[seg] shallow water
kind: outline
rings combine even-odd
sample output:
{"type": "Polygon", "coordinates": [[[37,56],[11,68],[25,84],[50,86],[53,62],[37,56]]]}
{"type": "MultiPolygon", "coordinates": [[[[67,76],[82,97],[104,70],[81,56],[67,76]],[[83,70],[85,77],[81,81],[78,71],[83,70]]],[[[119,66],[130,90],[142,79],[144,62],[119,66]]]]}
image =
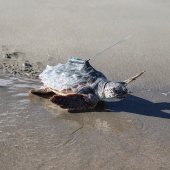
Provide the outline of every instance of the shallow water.
{"type": "Polygon", "coordinates": [[[24,169],[41,169],[45,170],[52,169],[112,169],[170,169],[169,158],[170,160],[170,102],[170,96],[168,91],[156,92],[144,89],[139,93],[137,89],[133,89],[134,94],[129,96],[128,98],[121,102],[105,104],[92,112],[76,113],[69,113],[63,110],[51,103],[46,99],[35,96],[29,96],[28,91],[33,88],[41,87],[38,81],[33,81],[29,79],[6,76],[2,72],[0,75],[0,153],[0,165],[3,170],[24,169]],[[166,93],[167,95],[161,94],[166,93]]]}

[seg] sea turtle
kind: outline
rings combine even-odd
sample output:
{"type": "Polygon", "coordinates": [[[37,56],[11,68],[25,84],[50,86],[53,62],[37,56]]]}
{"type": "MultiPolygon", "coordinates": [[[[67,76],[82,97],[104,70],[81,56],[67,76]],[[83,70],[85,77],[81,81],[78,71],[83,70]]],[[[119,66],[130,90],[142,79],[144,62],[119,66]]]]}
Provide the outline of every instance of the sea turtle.
{"type": "Polygon", "coordinates": [[[35,90],[31,90],[30,93],[39,95],[38,94],[54,92],[55,94],[50,99],[50,101],[58,105],[62,108],[70,110],[87,110],[92,109],[96,106],[99,101],[104,101],[109,102],[122,100],[127,96],[128,92],[126,86],[131,82],[144,73],[144,71],[131,78],[128,79],[122,82],[118,82],[114,83],[108,80],[107,79],[104,74],[100,72],[95,69],[90,65],[89,60],[85,60],[76,58],[70,58],[66,64],[59,64],[55,66],[47,66],[46,68],[39,76],[44,85],[44,89],[35,90]]]}

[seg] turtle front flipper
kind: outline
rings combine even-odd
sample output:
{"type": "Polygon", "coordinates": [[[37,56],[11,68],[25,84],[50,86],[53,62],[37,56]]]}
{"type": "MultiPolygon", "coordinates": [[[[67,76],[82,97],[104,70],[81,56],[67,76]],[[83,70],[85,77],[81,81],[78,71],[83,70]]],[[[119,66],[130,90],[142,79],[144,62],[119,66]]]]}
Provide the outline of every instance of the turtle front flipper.
{"type": "Polygon", "coordinates": [[[54,103],[60,106],[61,108],[71,110],[88,110],[92,109],[97,105],[98,101],[98,97],[96,95],[92,94],[70,94],[65,96],[61,95],[54,95],[50,100],[54,103]]]}

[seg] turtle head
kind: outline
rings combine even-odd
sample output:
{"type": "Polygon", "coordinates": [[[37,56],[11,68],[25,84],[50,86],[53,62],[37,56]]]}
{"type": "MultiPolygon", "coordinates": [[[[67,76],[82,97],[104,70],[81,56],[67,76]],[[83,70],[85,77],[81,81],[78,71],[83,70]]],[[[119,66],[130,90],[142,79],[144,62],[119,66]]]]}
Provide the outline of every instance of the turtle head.
{"type": "Polygon", "coordinates": [[[140,73],[135,76],[132,77],[122,82],[112,83],[114,82],[108,82],[105,84],[104,91],[104,99],[102,100],[110,102],[115,101],[119,101],[125,98],[128,94],[129,93],[127,87],[128,84],[133,81],[144,73],[146,71],[144,71],[140,73]]]}
{"type": "Polygon", "coordinates": [[[104,101],[110,102],[115,101],[119,101],[123,99],[127,96],[128,92],[127,87],[126,89],[126,84],[123,82],[119,82],[115,83],[111,82],[108,82],[105,87],[104,90],[104,101]]]}

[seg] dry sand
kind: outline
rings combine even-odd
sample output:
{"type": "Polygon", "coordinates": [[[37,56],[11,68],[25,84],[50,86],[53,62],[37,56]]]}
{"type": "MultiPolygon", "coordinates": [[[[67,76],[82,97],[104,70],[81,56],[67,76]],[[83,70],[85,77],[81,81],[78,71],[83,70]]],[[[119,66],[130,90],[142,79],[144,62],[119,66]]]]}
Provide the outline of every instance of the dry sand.
{"type": "Polygon", "coordinates": [[[34,87],[40,86],[39,81],[33,80],[26,78],[17,78],[5,75],[1,71],[0,78],[0,166],[2,170],[25,169],[31,170],[38,169],[46,170],[50,169],[71,169],[75,170],[84,169],[96,170],[103,169],[170,169],[170,92],[170,56],[169,58],[170,50],[169,46],[170,42],[170,1],[148,0],[139,1],[131,0],[114,1],[106,0],[80,1],[72,0],[68,1],[64,0],[14,0],[12,1],[0,0],[0,60],[1,64],[0,67],[17,76],[28,76],[34,79],[44,69],[47,64],[54,65],[60,62],[65,63],[68,58],[75,56],[81,58],[87,59],[117,41],[127,36],[132,34],[131,38],[104,53],[97,58],[92,60],[91,63],[95,68],[103,72],[110,80],[117,81],[123,80],[143,70],[148,71],[128,88],[135,93],[125,100],[118,103],[107,104],[104,108],[110,109],[112,112],[107,112],[102,108],[92,112],[73,114],[61,110],[44,99],[34,97],[28,98],[28,90],[34,87]]]}

